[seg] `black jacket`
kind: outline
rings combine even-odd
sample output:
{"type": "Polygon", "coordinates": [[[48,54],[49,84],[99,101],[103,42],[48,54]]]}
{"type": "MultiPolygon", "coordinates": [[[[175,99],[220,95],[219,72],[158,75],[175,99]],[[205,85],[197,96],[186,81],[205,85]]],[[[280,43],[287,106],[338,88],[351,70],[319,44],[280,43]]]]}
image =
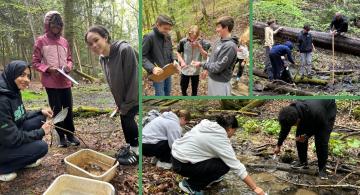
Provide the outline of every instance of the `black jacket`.
{"type": "MultiPolygon", "coordinates": [[[[295,107],[298,113],[300,120],[299,124],[298,124],[296,132],[296,136],[305,135],[309,137],[318,133],[318,132],[332,130],[335,120],[337,110],[335,100],[306,100],[302,101],[297,101],[289,105],[295,107]]],[[[281,146],[284,140],[285,140],[291,129],[291,127],[287,127],[281,126],[281,129],[277,145],[281,146]]]]}
{"type": "Polygon", "coordinates": [[[167,36],[163,35],[165,34],[160,33],[156,27],[154,27],[152,32],[144,36],[142,45],[143,59],[143,66],[145,70],[149,73],[152,73],[152,71],[155,66],[154,64],[155,64],[162,68],[163,67],[168,64],[173,62],[174,59],[172,50],[172,46],[171,37],[167,36]]]}
{"type": "Polygon", "coordinates": [[[42,139],[45,134],[44,129],[37,129],[30,131],[23,131],[22,126],[25,120],[39,113],[41,111],[31,112],[26,112],[21,97],[19,90],[14,85],[13,81],[8,82],[4,72],[0,76],[0,148],[15,148],[27,143],[42,139]]]}
{"type": "Polygon", "coordinates": [[[333,28],[338,31],[342,32],[342,30],[346,27],[347,29],[348,21],[347,23],[347,18],[343,16],[338,20],[337,21],[336,17],[334,17],[330,25],[330,30],[334,29],[333,28]]]}
{"type": "Polygon", "coordinates": [[[312,52],[313,48],[312,43],[312,35],[309,33],[304,33],[304,31],[301,31],[298,36],[298,44],[299,44],[298,46],[300,53],[305,53],[312,52]]]}

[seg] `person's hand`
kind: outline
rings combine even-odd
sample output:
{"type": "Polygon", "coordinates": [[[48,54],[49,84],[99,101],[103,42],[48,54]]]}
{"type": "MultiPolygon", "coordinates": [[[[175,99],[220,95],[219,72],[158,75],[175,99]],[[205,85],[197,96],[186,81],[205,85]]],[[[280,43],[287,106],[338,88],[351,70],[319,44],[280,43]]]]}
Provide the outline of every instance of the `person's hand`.
{"type": "Polygon", "coordinates": [[[49,108],[45,108],[41,110],[41,112],[45,117],[52,118],[53,116],[53,111],[49,108]]]}
{"type": "Polygon", "coordinates": [[[238,53],[239,52],[242,52],[244,50],[240,48],[237,48],[238,53]]]}
{"type": "Polygon", "coordinates": [[[64,66],[64,70],[67,74],[68,73],[71,71],[70,67],[66,66],[64,66]]]}
{"type": "Polygon", "coordinates": [[[279,146],[277,145],[274,150],[274,154],[276,154],[276,155],[280,153],[281,151],[281,146],[279,146]]]}
{"type": "Polygon", "coordinates": [[[52,74],[57,73],[58,73],[57,69],[53,66],[51,66],[45,71],[52,74]]]}
{"type": "Polygon", "coordinates": [[[304,143],[307,139],[306,135],[301,135],[297,137],[296,136],[296,141],[299,142],[304,143]]]}
{"type": "Polygon", "coordinates": [[[254,192],[258,195],[265,195],[265,193],[262,188],[258,187],[257,186],[254,190],[254,192]]]}
{"type": "Polygon", "coordinates": [[[50,121],[47,121],[47,122],[43,124],[41,128],[44,130],[45,134],[49,134],[51,131],[52,125],[50,125],[50,121]]]}
{"type": "Polygon", "coordinates": [[[183,61],[180,62],[180,67],[183,68],[185,68],[187,66],[185,62],[183,61]]]}
{"type": "Polygon", "coordinates": [[[159,67],[154,67],[152,73],[155,75],[159,75],[163,73],[163,69],[159,67]]]}
{"type": "Polygon", "coordinates": [[[201,62],[197,61],[192,61],[191,64],[192,65],[196,67],[200,67],[201,66],[201,62]]]}
{"type": "Polygon", "coordinates": [[[200,74],[200,79],[204,80],[205,79],[206,79],[208,72],[206,70],[204,71],[200,74]]]}

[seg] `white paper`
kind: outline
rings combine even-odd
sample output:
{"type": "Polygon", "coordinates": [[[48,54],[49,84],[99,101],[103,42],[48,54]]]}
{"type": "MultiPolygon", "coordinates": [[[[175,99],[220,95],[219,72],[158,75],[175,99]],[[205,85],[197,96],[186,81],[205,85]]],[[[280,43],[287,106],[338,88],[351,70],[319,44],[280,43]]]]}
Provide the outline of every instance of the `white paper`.
{"type": "Polygon", "coordinates": [[[64,70],[57,68],[57,71],[61,73],[63,75],[68,79],[74,83],[78,85],[79,83],[70,76],[67,74],[66,74],[64,70]]]}

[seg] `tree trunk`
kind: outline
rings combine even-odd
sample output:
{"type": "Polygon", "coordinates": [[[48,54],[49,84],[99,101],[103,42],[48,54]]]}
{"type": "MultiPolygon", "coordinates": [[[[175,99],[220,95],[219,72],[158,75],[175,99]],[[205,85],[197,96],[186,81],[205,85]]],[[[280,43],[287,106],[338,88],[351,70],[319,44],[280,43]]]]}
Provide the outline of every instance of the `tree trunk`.
{"type": "Polygon", "coordinates": [[[75,31],[74,23],[75,13],[74,9],[75,5],[75,1],[71,0],[64,0],[64,16],[65,30],[64,28],[65,33],[65,37],[69,43],[71,52],[73,51],[73,43],[75,31]]]}
{"type": "MultiPolygon", "coordinates": [[[[345,53],[351,54],[353,55],[360,56],[360,38],[346,37],[338,36],[340,37],[335,37],[334,44],[335,42],[335,51],[339,51],[345,53]]],[[[313,42],[315,46],[320,47],[327,49],[332,49],[332,36],[330,33],[324,32],[314,31],[310,31],[313,37],[313,42]]],[[[285,39],[289,39],[293,41],[296,41],[298,33],[303,29],[296,28],[284,27],[283,26],[283,30],[278,32],[275,36],[280,37],[285,39]]],[[[255,20],[253,27],[253,31],[255,36],[262,38],[264,37],[264,30],[267,25],[265,23],[261,22],[256,22],[255,20]]]]}

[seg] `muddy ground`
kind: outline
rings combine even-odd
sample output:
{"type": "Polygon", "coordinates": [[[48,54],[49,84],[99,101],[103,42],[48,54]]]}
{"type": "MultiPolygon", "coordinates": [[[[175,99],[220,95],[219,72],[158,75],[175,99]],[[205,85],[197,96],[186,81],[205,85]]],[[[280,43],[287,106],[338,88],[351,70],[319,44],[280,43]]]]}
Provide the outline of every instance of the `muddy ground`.
{"type": "MultiPolygon", "coordinates": [[[[65,157],[81,149],[87,148],[83,143],[79,147],[57,148],[56,145],[49,147],[49,151],[39,167],[30,169],[21,170],[17,172],[18,176],[16,179],[10,182],[0,182],[0,194],[12,194],[16,195],[23,194],[42,194],[58,176],[66,173],[66,166],[63,160],[65,157]]],[[[94,116],[84,118],[78,117],[74,118],[76,130],[89,148],[108,155],[114,156],[117,151],[125,142],[121,128],[119,116],[113,118],[109,118],[109,114],[94,116]]],[[[105,84],[83,84],[79,87],[77,86],[73,87],[73,91],[74,107],[81,106],[79,105],[113,109],[115,105],[109,90],[105,84]]],[[[110,182],[114,187],[117,194],[137,194],[138,190],[138,175],[137,166],[120,166],[114,179],[110,182]]],[[[24,102],[26,108],[42,107],[47,104],[46,95],[43,94],[38,97],[24,102]]],[[[40,83],[36,82],[31,84],[30,90],[40,93],[44,93],[40,83]]],[[[46,135],[44,140],[50,145],[50,135],[46,135]]]]}
{"type": "MultiPolygon", "coordinates": [[[[331,185],[336,184],[346,176],[346,173],[339,173],[335,174],[333,170],[329,174],[329,180],[325,181],[319,180],[317,176],[276,170],[272,169],[254,168],[247,166],[250,175],[254,178],[258,185],[264,189],[268,194],[291,195],[337,194],[342,195],[358,194],[357,190],[322,188],[311,188],[298,186],[291,183],[310,185],[320,185],[318,184],[331,185]]],[[[236,153],[241,162],[246,165],[253,164],[261,164],[279,166],[289,166],[289,164],[281,163],[279,158],[272,159],[272,155],[255,156],[254,149],[268,143],[265,153],[270,153],[274,150],[271,144],[277,143],[277,135],[269,135],[263,132],[251,133],[244,132],[241,127],[232,138],[231,140],[236,153]]],[[[181,176],[169,170],[163,170],[158,168],[150,163],[151,158],[144,156],[143,171],[143,188],[145,194],[183,194],[177,184],[182,180],[181,176]]],[[[223,181],[206,189],[205,194],[225,194],[229,195],[236,194],[253,194],[237,176],[231,170],[225,177],[223,181]]],[[[205,119],[208,115],[207,110],[212,109],[221,109],[219,101],[208,101],[202,100],[194,101],[182,100],[170,106],[174,109],[189,109],[194,114],[205,119]]],[[[252,118],[261,120],[266,119],[276,119],[278,111],[290,102],[289,100],[273,101],[269,100],[263,105],[253,110],[261,115],[252,118]]],[[[349,115],[350,106],[346,105],[339,106],[338,116],[336,120],[336,125],[351,127],[360,127],[360,122],[349,115]]],[[[337,162],[347,164],[351,164],[354,166],[360,166],[359,154],[360,150],[356,149],[343,157],[329,156],[329,166],[335,167],[337,162]]],[[[294,138],[292,134],[284,143],[282,150],[283,155],[285,150],[291,151],[296,161],[296,148],[294,138]]],[[[144,113],[151,109],[157,109],[159,105],[165,103],[158,100],[148,101],[144,103],[144,113]]],[[[309,154],[310,170],[316,172],[317,162],[316,155],[313,150],[309,149],[309,154]]],[[[359,185],[360,176],[352,174],[348,178],[344,179],[342,184],[348,184],[359,185]]],[[[198,118],[193,118],[188,126],[192,126],[198,123],[202,119],[198,118]]],[[[311,139],[309,147],[314,143],[311,139]]]]}

